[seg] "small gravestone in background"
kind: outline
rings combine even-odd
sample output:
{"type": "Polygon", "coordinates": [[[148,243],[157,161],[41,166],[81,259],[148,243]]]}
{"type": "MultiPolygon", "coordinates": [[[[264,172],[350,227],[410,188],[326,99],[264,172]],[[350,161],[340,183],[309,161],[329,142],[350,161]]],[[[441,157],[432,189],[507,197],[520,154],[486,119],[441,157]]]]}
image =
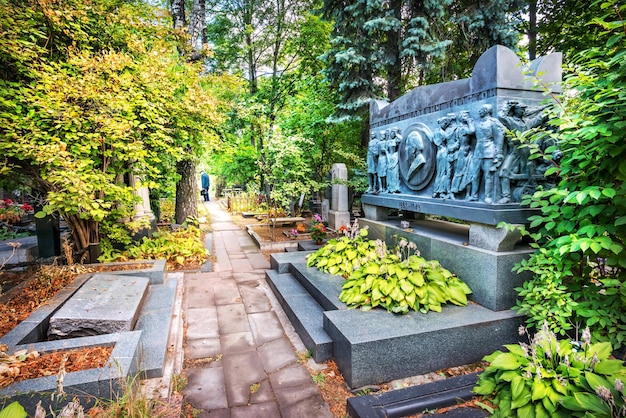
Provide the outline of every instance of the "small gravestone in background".
{"type": "Polygon", "coordinates": [[[336,230],[343,226],[348,226],[350,223],[350,214],[348,206],[348,188],[347,183],[348,177],[346,165],[342,163],[335,163],[332,167],[332,194],[331,207],[328,218],[328,223],[330,228],[336,230]]]}

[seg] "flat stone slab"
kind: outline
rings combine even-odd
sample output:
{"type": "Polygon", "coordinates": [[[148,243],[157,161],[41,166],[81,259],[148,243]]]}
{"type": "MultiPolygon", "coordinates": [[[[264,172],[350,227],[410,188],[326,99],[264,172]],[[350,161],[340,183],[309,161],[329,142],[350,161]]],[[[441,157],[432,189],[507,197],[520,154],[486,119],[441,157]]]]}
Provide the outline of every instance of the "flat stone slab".
{"type": "Polygon", "coordinates": [[[138,318],[142,304],[147,294],[150,282],[148,278],[135,276],[124,276],[100,273],[92,276],[50,319],[48,336],[52,338],[73,338],[94,335],[99,335],[132,330],[138,318]]]}
{"type": "Polygon", "coordinates": [[[280,226],[292,224],[299,222],[304,222],[306,218],[300,217],[280,217],[276,218],[268,218],[273,227],[280,226]]]}

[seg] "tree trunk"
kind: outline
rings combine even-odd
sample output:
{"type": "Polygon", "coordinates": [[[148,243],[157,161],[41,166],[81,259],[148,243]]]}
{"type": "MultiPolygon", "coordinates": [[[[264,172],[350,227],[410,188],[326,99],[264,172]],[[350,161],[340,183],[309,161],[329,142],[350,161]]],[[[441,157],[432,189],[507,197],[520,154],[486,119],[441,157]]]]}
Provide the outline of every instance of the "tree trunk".
{"type": "MultiPolygon", "coordinates": [[[[100,243],[99,232],[99,223],[90,219],[83,219],[78,215],[71,215],[65,214],[63,217],[71,231],[75,246],[78,254],[83,254],[88,251],[90,246],[99,247],[100,243]]],[[[87,258],[88,262],[92,263],[97,262],[97,254],[92,257],[88,253],[87,258]]],[[[71,264],[72,260],[66,260],[71,264]]]]}
{"type": "Polygon", "coordinates": [[[177,172],[180,176],[180,179],[176,185],[176,195],[175,216],[176,224],[183,224],[188,217],[198,217],[197,204],[197,199],[198,188],[195,171],[196,167],[195,162],[191,160],[182,160],[177,163],[177,172]]]}
{"type": "Polygon", "coordinates": [[[246,46],[246,56],[248,73],[249,91],[252,96],[257,92],[256,66],[256,62],[254,54],[254,44],[252,36],[252,31],[254,28],[253,24],[254,2],[250,0],[244,1],[245,7],[244,5],[243,18],[245,27],[252,30],[246,30],[245,40],[246,46]]]}
{"type": "Polygon", "coordinates": [[[533,61],[536,57],[537,37],[537,0],[529,1],[529,27],[527,35],[528,37],[528,42],[529,60],[533,61]]]}
{"type": "Polygon", "coordinates": [[[193,0],[193,8],[188,31],[190,35],[190,41],[192,49],[192,54],[190,58],[191,61],[196,61],[202,59],[202,46],[207,43],[206,28],[206,0],[193,0]]]}
{"type": "Polygon", "coordinates": [[[171,0],[171,12],[173,21],[173,25],[174,29],[179,29],[184,27],[186,23],[185,10],[184,5],[185,7],[185,0],[171,0]]]}

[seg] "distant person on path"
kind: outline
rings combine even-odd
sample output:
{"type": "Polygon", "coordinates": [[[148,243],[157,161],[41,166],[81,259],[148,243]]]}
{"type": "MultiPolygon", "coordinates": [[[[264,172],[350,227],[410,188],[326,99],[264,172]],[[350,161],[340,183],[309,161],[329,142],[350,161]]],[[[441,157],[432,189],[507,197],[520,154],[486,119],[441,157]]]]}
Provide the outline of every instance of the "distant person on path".
{"type": "Polygon", "coordinates": [[[210,182],[209,176],[203,169],[201,172],[201,186],[202,190],[201,194],[203,195],[204,201],[208,201],[210,200],[209,196],[209,192],[210,182]]]}

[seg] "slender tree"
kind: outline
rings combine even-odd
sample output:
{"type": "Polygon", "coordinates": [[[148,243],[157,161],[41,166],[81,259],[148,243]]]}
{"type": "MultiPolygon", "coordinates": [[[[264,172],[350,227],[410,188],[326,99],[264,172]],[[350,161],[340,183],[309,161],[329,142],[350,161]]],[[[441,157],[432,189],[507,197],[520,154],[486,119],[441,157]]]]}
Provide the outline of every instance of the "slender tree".
{"type": "Polygon", "coordinates": [[[480,7],[473,2],[448,0],[438,1],[392,0],[387,1],[361,0],[349,1],[325,0],[322,10],[324,17],[332,21],[334,25],[331,42],[331,48],[324,56],[329,67],[324,72],[342,96],[338,117],[354,116],[365,110],[370,100],[383,98],[393,101],[408,90],[426,82],[441,81],[441,75],[451,79],[459,76],[461,67],[453,65],[452,58],[446,62],[446,52],[454,51],[454,60],[462,59],[463,69],[476,60],[485,49],[497,43],[512,45],[516,39],[507,23],[507,13],[512,11],[519,0],[481,2],[480,7]],[[471,48],[464,50],[454,46],[461,40],[461,45],[471,48]]]}
{"type": "Polygon", "coordinates": [[[528,57],[532,59],[556,51],[564,53],[566,62],[576,54],[590,45],[601,35],[602,29],[596,25],[588,24],[595,18],[601,18],[612,11],[612,7],[605,8],[601,3],[578,0],[528,0],[517,15],[519,31],[527,36],[528,44],[528,57]]]}
{"type": "MultiPolygon", "coordinates": [[[[176,168],[178,176],[176,187],[175,219],[177,223],[182,223],[190,217],[197,217],[197,190],[196,167],[198,159],[198,155],[201,151],[195,135],[188,139],[186,152],[176,161],[176,168]]],[[[179,48],[184,58],[190,61],[202,61],[206,56],[207,35],[206,28],[206,0],[193,0],[191,13],[187,22],[184,0],[171,0],[171,11],[174,29],[182,30],[187,26],[188,38],[188,48],[179,48]]]]}

